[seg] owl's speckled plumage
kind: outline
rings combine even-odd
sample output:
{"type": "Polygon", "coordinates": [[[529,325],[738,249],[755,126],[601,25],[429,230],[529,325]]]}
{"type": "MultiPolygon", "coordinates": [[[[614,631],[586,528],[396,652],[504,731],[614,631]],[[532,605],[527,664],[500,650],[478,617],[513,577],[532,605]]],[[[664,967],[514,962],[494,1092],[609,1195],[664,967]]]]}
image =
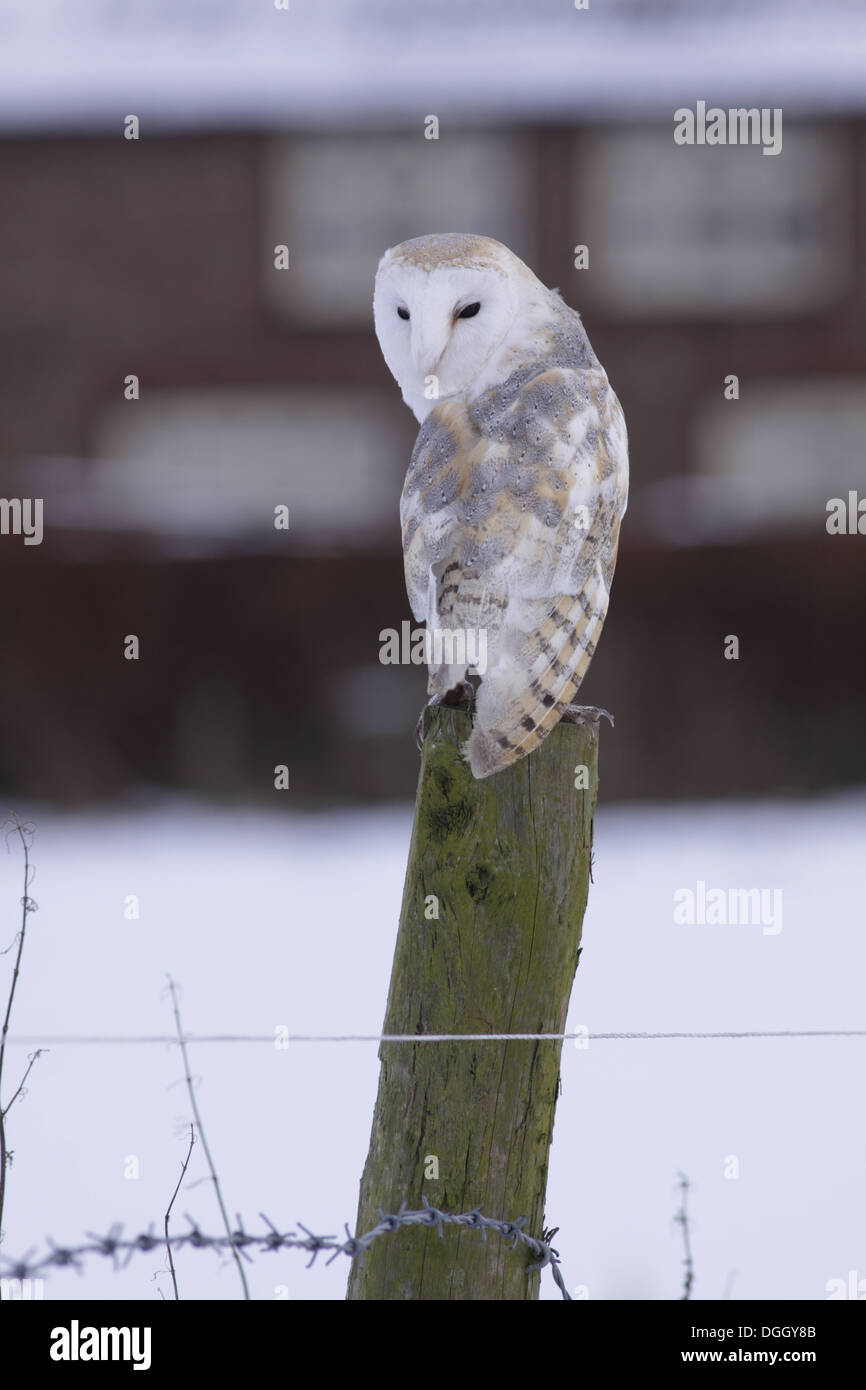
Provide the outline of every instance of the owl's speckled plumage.
{"type": "MultiPolygon", "coordinates": [[[[417,238],[389,250],[379,265],[374,303],[377,333],[387,362],[421,424],[404,486],[400,506],[407,591],[415,618],[434,628],[486,633],[487,663],[477,695],[475,721],[464,751],[475,777],[488,776],[531,752],[560,720],[586,674],[605,619],[628,487],[627,435],[622,410],[585,333],[580,317],[505,247],[489,238],[445,233],[417,238]]],[[[430,662],[429,694],[439,700],[466,678],[467,664],[430,662]]]]}

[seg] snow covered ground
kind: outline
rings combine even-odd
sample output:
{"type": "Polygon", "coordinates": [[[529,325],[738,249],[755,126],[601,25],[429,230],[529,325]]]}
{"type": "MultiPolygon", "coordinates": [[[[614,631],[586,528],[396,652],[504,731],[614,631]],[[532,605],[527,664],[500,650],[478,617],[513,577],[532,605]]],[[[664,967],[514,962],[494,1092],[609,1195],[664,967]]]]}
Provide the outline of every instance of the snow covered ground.
{"type": "MultiPolygon", "coordinates": [[[[34,809],[35,900],[12,1025],[16,1036],[172,1033],[165,972],[179,980],[184,1025],[190,1033],[375,1033],[381,1027],[410,828],[410,808],[303,816],[173,802],[122,813],[64,816],[34,809]],[[123,915],[130,894],[141,902],[138,920],[123,915]]],[[[603,1041],[565,1046],[547,1208],[570,1289],[586,1286],[590,1299],[676,1298],[682,1280],[676,1173],[689,1174],[697,1298],[826,1298],[828,1280],[865,1279],[863,1039],[603,1041]]],[[[866,793],[814,801],[601,809],[596,822],[596,865],[569,1025],[600,1031],[864,1028],[866,793]],[[673,895],[700,882],[710,887],[781,889],[783,926],[676,924],[673,895]]],[[[160,1223],[186,1149],[189,1110],[177,1048],[165,1045],[55,1045],[35,1064],[27,1094],[8,1117],[12,1148],[4,1252],[14,1256],[52,1239],[72,1243],[119,1220],[132,1232],[160,1223]]],[[[354,1219],[378,1073],[375,1043],[210,1044],[192,1047],[199,1102],[230,1212],[256,1228],[261,1210],[284,1230],[300,1221],[316,1232],[337,1233],[354,1219]]],[[[103,1260],[50,1276],[44,1297],[153,1299],[172,1292],[160,1255],[139,1254],[122,1274],[103,1260]]],[[[348,1260],[306,1269],[303,1253],[258,1256],[247,1272],[256,1298],[342,1299],[348,1260]]],[[[211,1299],[238,1297],[237,1271],[210,1252],[190,1250],[176,1258],[182,1296],[211,1299]]],[[[209,1231],[220,1227],[200,1145],[174,1212],[177,1231],[187,1210],[209,1231]]],[[[0,859],[0,949],[15,935],[20,894],[21,859],[14,841],[0,859]]],[[[30,1048],[12,1047],[4,1093],[16,1084],[30,1048]]],[[[3,1000],[12,953],[0,959],[3,1000]]],[[[541,1297],[560,1297],[546,1274],[541,1297]]]]}

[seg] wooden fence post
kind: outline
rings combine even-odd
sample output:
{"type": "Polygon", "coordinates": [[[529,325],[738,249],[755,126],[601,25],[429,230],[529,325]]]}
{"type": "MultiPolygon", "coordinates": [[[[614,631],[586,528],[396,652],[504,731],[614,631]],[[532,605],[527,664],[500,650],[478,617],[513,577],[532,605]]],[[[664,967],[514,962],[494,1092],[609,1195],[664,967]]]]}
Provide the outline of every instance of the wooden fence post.
{"type": "MultiPolygon", "coordinates": [[[[484,780],[476,781],[458,750],[470,730],[469,714],[460,708],[439,706],[425,711],[422,761],[400,921],[383,1032],[387,1034],[563,1032],[577,963],[588,888],[597,777],[597,726],[561,723],[531,756],[484,780]]],[[[526,1232],[540,1239],[562,1045],[561,1041],[380,1043],[381,1071],[368,1155],[361,1183],[356,1232],[363,1233],[377,1224],[377,1209],[420,1208],[422,1194],[439,1209],[457,1213],[477,1207],[487,1216],[505,1220],[527,1217],[526,1232]]],[[[382,1236],[350,1270],[349,1300],[530,1300],[538,1298],[539,1274],[525,1272],[533,1257],[523,1246],[513,1250],[497,1234],[446,1226],[441,1239],[434,1228],[412,1227],[382,1236]]]]}

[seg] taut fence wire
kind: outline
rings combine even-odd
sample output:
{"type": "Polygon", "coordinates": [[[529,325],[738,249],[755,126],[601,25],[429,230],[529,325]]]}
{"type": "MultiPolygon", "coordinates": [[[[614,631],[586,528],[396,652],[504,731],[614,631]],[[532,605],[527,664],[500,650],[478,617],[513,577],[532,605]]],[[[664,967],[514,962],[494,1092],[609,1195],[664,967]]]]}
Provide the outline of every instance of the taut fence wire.
{"type": "Polygon", "coordinates": [[[40,1047],[67,1045],[156,1045],[257,1043],[284,1046],[295,1043],[393,1043],[416,1044],[438,1042],[584,1041],[735,1040],[750,1039],[866,1038],[866,1029],[783,1029],[775,1030],[663,1031],[628,1031],[549,1033],[374,1034],[286,1034],[276,1038],[275,1033],[263,1034],[232,1033],[182,1036],[150,1034],[58,1035],[31,1035],[9,1036],[7,1045],[40,1047]]]}

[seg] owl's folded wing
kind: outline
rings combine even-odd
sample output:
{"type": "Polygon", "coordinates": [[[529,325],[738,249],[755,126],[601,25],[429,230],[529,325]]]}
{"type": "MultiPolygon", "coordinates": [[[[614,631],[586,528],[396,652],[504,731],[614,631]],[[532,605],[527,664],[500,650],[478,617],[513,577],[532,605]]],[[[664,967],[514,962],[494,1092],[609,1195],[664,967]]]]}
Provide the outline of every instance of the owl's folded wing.
{"type": "Polygon", "coordinates": [[[478,695],[476,725],[465,749],[475,776],[486,776],[532,751],[559,720],[585,675],[604,622],[627,492],[627,438],[621,409],[603,371],[557,368],[537,373],[514,392],[500,391],[468,408],[447,402],[435,408],[421,429],[401,501],[407,588],[416,619],[451,628],[486,626],[488,665],[478,695]]]}

